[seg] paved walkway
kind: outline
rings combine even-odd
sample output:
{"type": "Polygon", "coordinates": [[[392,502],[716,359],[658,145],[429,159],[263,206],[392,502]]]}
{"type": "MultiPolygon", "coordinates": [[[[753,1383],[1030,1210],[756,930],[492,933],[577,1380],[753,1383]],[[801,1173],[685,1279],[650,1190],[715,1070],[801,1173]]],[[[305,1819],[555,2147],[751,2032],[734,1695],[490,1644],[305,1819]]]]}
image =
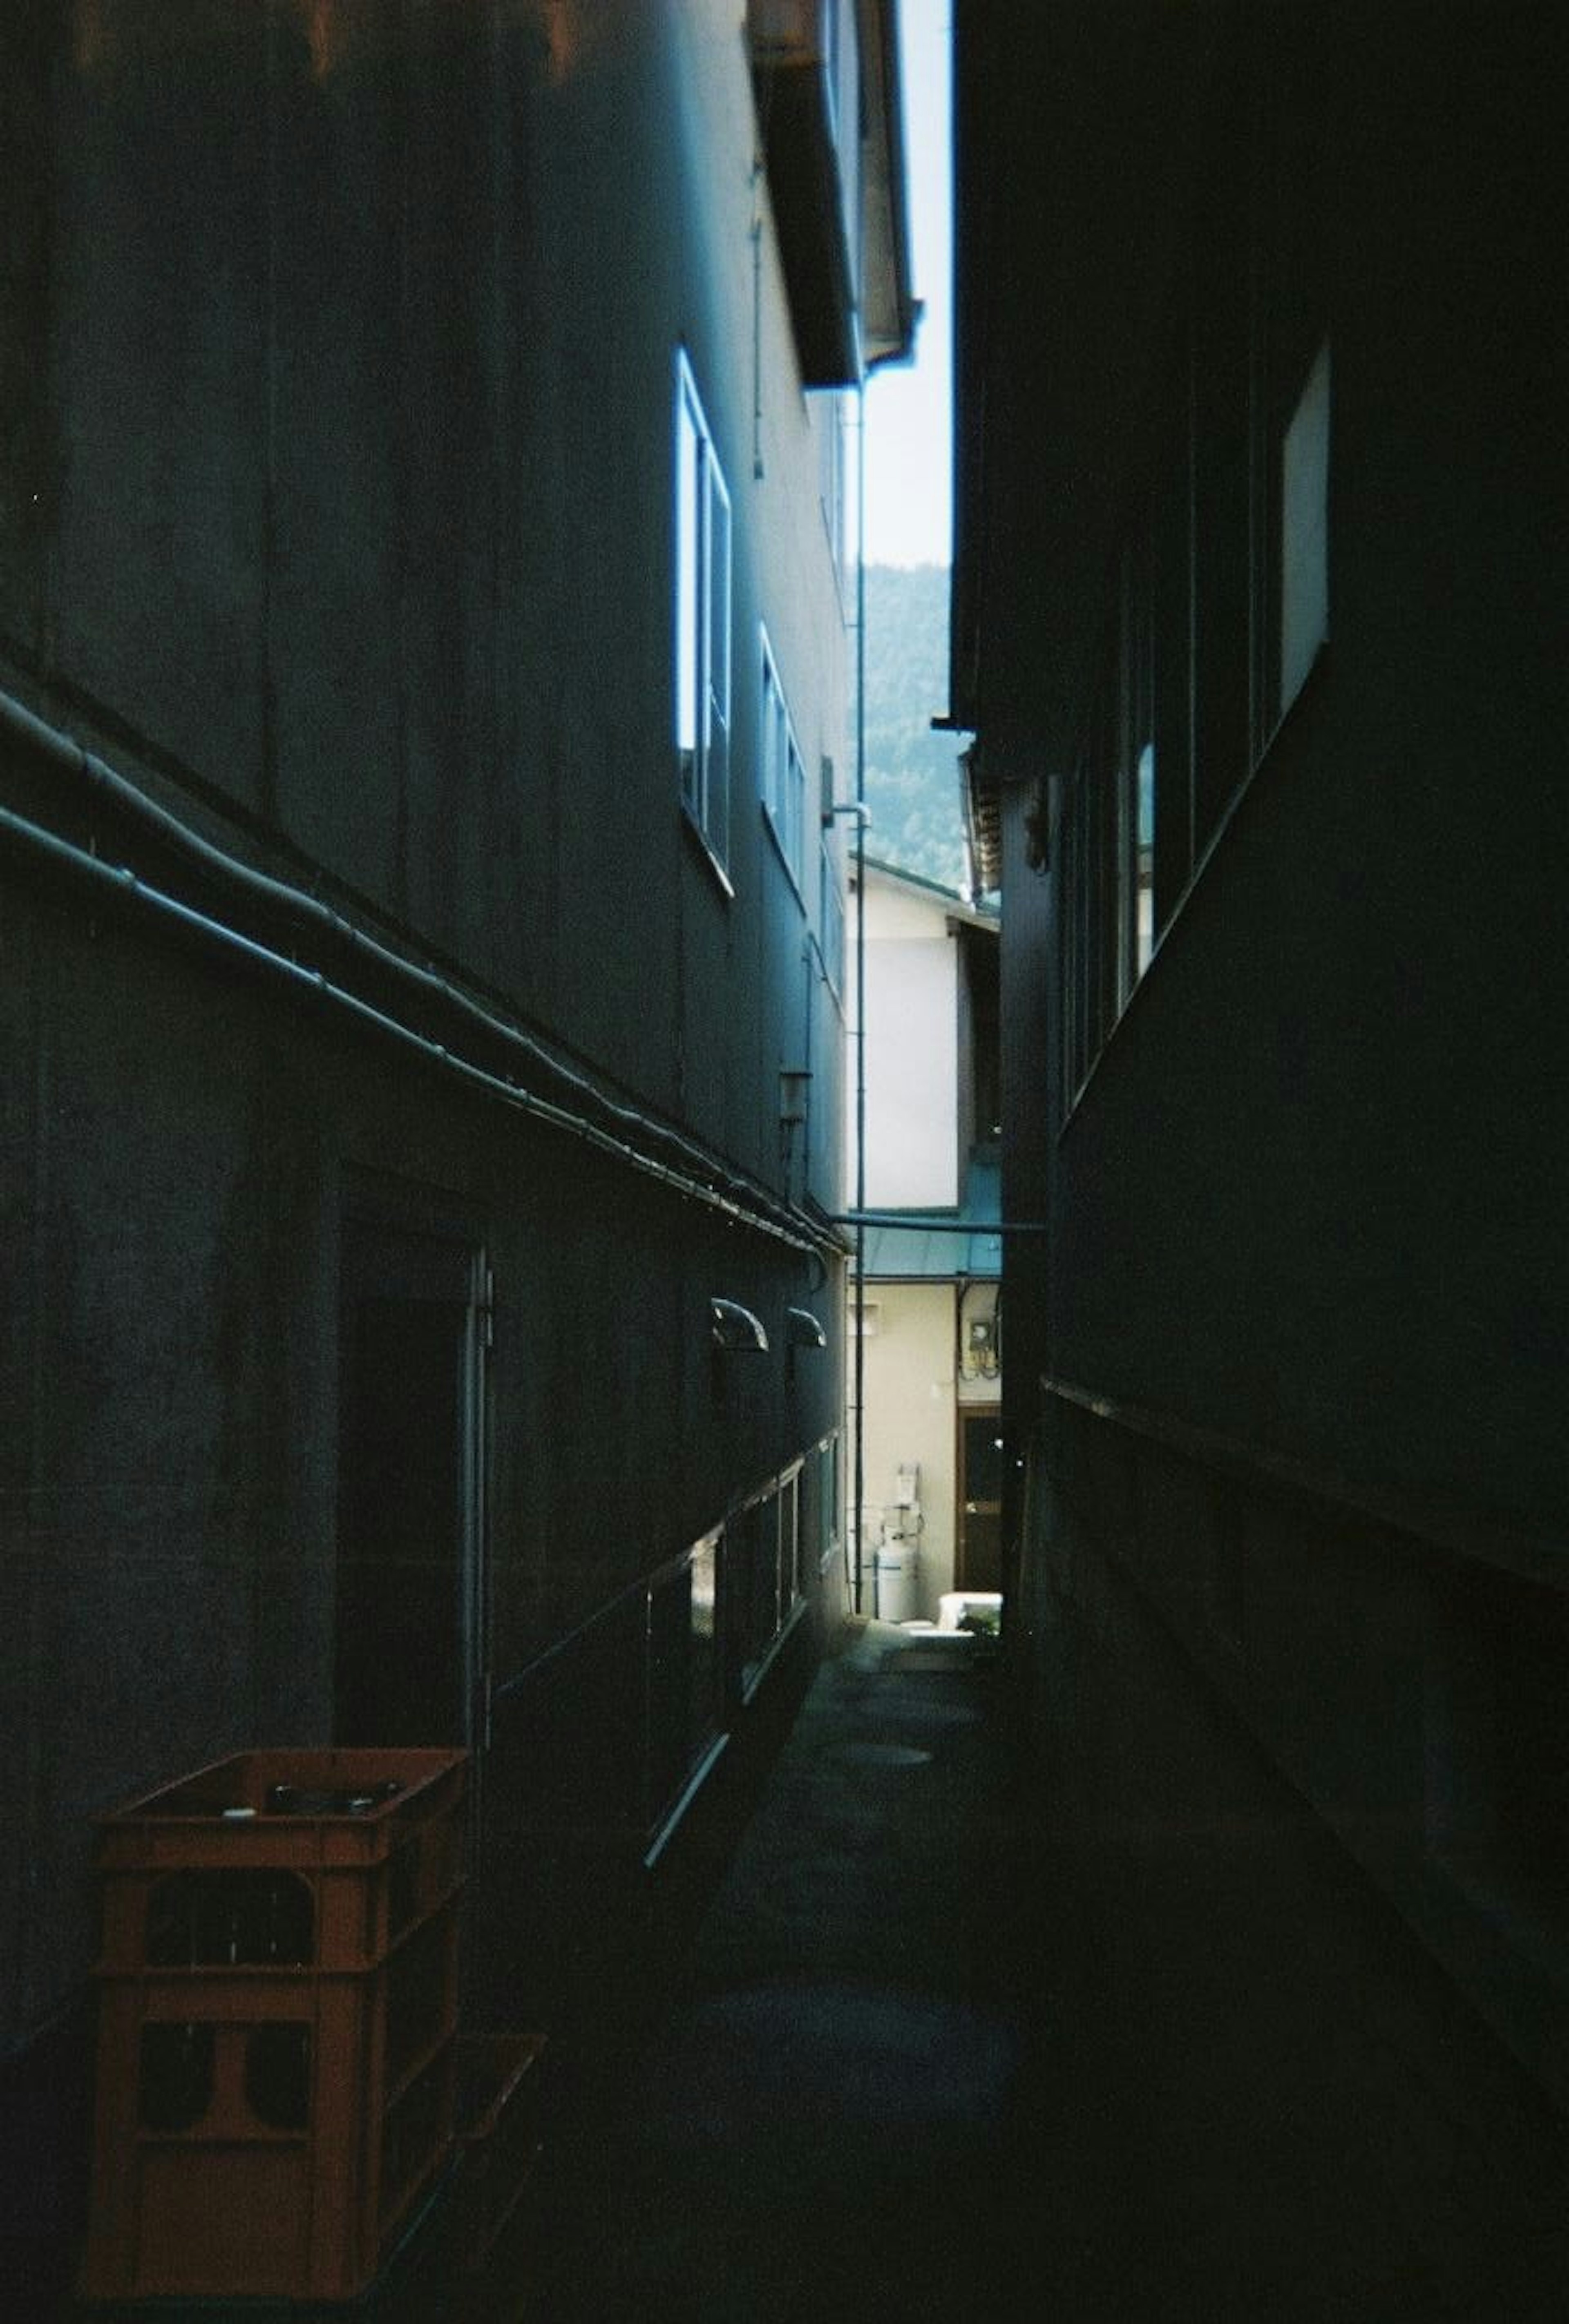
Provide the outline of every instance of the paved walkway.
{"type": "Polygon", "coordinates": [[[1000,1671],[967,1647],[872,1625],[851,1637],[817,1675],[653,2037],[619,2096],[555,2156],[554,2195],[528,2262],[527,2324],[880,2324],[1061,2318],[1068,2324],[1561,2324],[1569,2312],[1564,2249],[1543,2227],[1549,2132],[1518,2079],[1322,1831],[1196,1697],[1160,1771],[1129,1757],[1125,1800],[1098,1799],[1094,1830],[1042,1816],[1039,1777],[1020,1784],[999,1715],[1000,1671]]]}
{"type": "Polygon", "coordinates": [[[850,1630],[812,1682],[778,1753],[720,1771],[654,1879],[608,1891],[592,1954],[559,2022],[545,2169],[483,2271],[466,2269],[461,2213],[451,2206],[370,2306],[375,2324],[1565,2324],[1569,2255],[1559,2205],[1562,2131],[1313,1817],[1280,1784],[1157,1631],[1081,1674],[1095,1728],[1073,1733],[1074,1766],[1026,1766],[1009,1747],[1001,1667],[981,1648],[872,1624],[850,1630]]]}
{"type": "Polygon", "coordinates": [[[966,2317],[979,2282],[999,2281],[990,2246],[1023,2047],[1005,1962],[1016,1867],[1001,1745],[990,1708],[996,1672],[980,1641],[922,1639],[872,1625],[822,1667],[699,1934],[684,1979],[602,2144],[572,2157],[576,2218],[529,2312],[545,2324],[692,2319],[767,2324],[791,2318],[966,2317]]]}

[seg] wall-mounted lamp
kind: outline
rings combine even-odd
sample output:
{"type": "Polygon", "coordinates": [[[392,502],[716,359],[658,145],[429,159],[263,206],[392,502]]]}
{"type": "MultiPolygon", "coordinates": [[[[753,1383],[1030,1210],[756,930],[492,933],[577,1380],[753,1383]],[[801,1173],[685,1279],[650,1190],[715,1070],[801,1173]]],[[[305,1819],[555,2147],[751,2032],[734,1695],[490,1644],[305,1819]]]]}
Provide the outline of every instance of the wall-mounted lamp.
{"type": "Polygon", "coordinates": [[[821,1350],[826,1347],[826,1335],[823,1325],[811,1312],[799,1307],[790,1306],[786,1309],[787,1339],[790,1346],[821,1350]]]}
{"type": "Polygon", "coordinates": [[[722,1352],[768,1352],[769,1343],[764,1325],[756,1315],[737,1303],[719,1297],[710,1299],[711,1337],[715,1351],[722,1352]]]}

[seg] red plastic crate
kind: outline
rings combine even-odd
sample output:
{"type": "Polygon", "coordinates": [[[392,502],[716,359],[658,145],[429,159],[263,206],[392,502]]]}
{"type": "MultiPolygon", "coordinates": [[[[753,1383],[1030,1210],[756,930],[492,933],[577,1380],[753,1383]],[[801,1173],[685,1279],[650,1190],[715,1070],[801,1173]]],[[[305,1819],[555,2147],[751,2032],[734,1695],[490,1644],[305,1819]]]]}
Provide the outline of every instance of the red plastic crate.
{"type": "MultiPolygon", "coordinates": [[[[452,1895],[463,1878],[466,1754],[448,1750],[251,1751],[214,1764],[96,1821],[102,1901],[100,1966],[108,1970],[157,1965],[150,1936],[173,1884],[182,1884],[196,1910],[204,1875],[211,1895],[226,1883],[243,1920],[246,1882],[262,1907],[267,1877],[292,1877],[308,1895],[311,1923],[309,1963],[323,1969],[370,1967],[383,1956],[401,1931],[452,1895]],[[362,1812],[269,1812],[267,1803],[280,1785],[306,1797],[367,1795],[391,1781],[399,1791],[362,1812]]],[[[244,1966],[262,1966],[265,1956],[247,1944],[244,1966]]]]}
{"type": "Polygon", "coordinates": [[[105,1902],[93,2204],[81,2290],[88,2300],[243,2296],[332,2301],[361,2294],[453,2153],[464,1756],[451,1752],[257,1752],[223,1762],[99,1821],[105,1902]],[[391,1780],[398,1793],[369,1809],[269,1814],[266,1797],[280,1782],[310,1793],[355,1794],[391,1780]]]}

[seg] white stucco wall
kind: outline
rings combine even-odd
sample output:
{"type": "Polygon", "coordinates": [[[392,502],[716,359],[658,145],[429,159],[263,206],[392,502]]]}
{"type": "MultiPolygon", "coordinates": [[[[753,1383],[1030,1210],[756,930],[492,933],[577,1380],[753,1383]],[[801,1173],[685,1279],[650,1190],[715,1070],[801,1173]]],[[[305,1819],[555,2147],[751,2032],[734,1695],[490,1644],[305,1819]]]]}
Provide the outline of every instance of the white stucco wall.
{"type": "Polygon", "coordinates": [[[1000,1379],[955,1377],[955,1284],[951,1281],[916,1284],[877,1280],[868,1286],[867,1299],[873,1327],[864,1342],[865,1401],[864,1508],[867,1574],[863,1610],[872,1611],[870,1565],[883,1520],[892,1517],[898,1472],[914,1464],[919,1467],[918,1618],[936,1619],[940,1594],[955,1588],[959,1408],[999,1405],[1000,1379]]]}
{"type": "MultiPolygon", "coordinates": [[[[867,1201],[872,1209],[950,1209],[959,1203],[959,949],[953,923],[964,910],[955,899],[869,866],[865,899],[867,1201]]],[[[884,1523],[892,1516],[898,1472],[913,1465],[919,1469],[918,1597],[912,1614],[935,1620],[941,1595],[955,1586],[959,1406],[998,1402],[999,1381],[955,1377],[957,1286],[954,1281],[898,1282],[874,1277],[865,1288],[872,1325],[864,1341],[863,1610],[872,1611],[872,1565],[884,1523]]]]}
{"type": "MultiPolygon", "coordinates": [[[[939,1594],[953,1587],[955,1445],[954,1286],[950,1283],[901,1284],[881,1282],[868,1287],[875,1328],[865,1340],[866,1438],[864,1457],[865,1556],[870,1564],[886,1507],[893,1502],[899,1470],[918,1463],[922,1523],[918,1543],[919,1616],[935,1619],[939,1594]]],[[[865,1610],[871,1610],[869,1573],[865,1610]]]]}
{"type": "Polygon", "coordinates": [[[957,1127],[958,954],[942,898],[921,898],[890,887],[871,872],[866,893],[866,1195],[871,1207],[945,1207],[955,1204],[959,1196],[957,1127]]]}

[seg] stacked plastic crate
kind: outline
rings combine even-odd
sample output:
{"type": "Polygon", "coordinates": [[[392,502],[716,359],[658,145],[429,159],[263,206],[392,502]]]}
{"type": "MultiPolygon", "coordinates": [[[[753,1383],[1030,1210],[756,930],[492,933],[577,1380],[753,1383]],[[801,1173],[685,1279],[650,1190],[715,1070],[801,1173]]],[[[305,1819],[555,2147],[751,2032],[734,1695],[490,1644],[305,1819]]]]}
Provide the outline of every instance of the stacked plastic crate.
{"type": "Polygon", "coordinates": [[[103,1926],[93,2206],[81,2289],[88,2299],[240,2295],[334,2301],[365,2291],[453,2153],[465,1754],[433,1750],[254,1751],[218,1763],[99,1821],[103,1926]]]}

